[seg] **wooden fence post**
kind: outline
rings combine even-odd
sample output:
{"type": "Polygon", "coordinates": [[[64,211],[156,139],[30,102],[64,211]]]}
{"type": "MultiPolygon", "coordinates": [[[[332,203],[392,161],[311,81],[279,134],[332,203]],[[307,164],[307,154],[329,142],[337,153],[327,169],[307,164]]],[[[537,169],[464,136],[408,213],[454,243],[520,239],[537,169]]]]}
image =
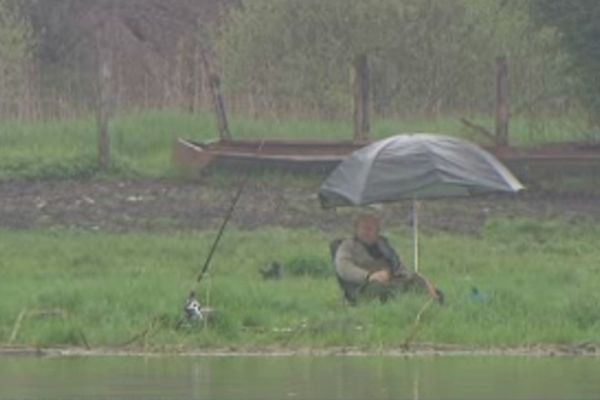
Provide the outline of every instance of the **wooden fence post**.
{"type": "Polygon", "coordinates": [[[110,167],[111,157],[109,122],[112,110],[112,93],[111,89],[112,69],[112,50],[108,47],[105,35],[105,28],[103,27],[99,33],[100,37],[97,40],[98,73],[97,90],[97,101],[96,110],[98,134],[98,160],[100,169],[106,171],[110,167]]]}
{"type": "Polygon", "coordinates": [[[508,132],[509,124],[509,98],[508,75],[508,65],[506,56],[503,55],[496,58],[496,128],[495,130],[496,146],[508,146],[509,142],[508,132]]]}
{"type": "Polygon", "coordinates": [[[369,138],[370,125],[369,127],[369,87],[368,64],[367,54],[361,54],[356,57],[353,63],[353,88],[354,110],[353,116],[354,118],[354,141],[367,141],[369,138]]]}
{"type": "Polygon", "coordinates": [[[224,103],[220,88],[220,80],[217,74],[212,71],[212,67],[207,50],[202,48],[200,50],[200,55],[203,65],[204,75],[207,79],[210,94],[217,120],[217,126],[221,140],[231,140],[232,138],[229,130],[226,112],[224,103]]]}

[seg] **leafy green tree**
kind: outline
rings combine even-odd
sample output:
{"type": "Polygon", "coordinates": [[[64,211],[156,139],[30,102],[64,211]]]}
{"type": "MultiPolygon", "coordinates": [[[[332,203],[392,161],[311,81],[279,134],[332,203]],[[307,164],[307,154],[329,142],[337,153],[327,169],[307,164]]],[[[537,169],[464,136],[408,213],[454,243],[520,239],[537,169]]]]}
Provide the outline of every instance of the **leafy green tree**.
{"type": "Polygon", "coordinates": [[[581,95],[590,112],[590,114],[596,125],[600,124],[600,2],[595,0],[536,0],[531,3],[530,12],[532,19],[540,25],[557,29],[562,44],[570,56],[570,74],[577,78],[581,95]]]}
{"type": "Polygon", "coordinates": [[[220,59],[224,70],[224,81],[232,96],[248,96],[252,105],[284,111],[294,108],[314,110],[326,115],[342,115],[350,110],[349,74],[351,59],[362,53],[368,54],[374,108],[380,114],[424,113],[436,115],[443,112],[468,113],[492,112],[494,102],[494,60],[499,53],[508,55],[511,71],[511,94],[521,102],[538,97],[550,88],[562,59],[553,52],[554,37],[530,29],[526,3],[512,0],[327,0],[251,0],[234,9],[227,24],[221,25],[217,40],[220,59]]]}
{"type": "Polygon", "coordinates": [[[30,65],[30,58],[33,41],[32,30],[26,19],[21,16],[14,2],[7,0],[0,0],[0,72],[0,114],[8,114],[23,116],[26,112],[26,106],[24,96],[28,91],[27,82],[27,72],[30,65]]]}

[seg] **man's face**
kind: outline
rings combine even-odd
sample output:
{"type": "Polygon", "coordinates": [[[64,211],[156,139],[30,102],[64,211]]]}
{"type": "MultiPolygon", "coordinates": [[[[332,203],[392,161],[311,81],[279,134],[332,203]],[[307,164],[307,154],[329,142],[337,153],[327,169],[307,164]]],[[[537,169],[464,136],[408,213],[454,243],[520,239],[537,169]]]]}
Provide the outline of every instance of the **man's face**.
{"type": "Polygon", "coordinates": [[[368,244],[373,244],[377,242],[379,234],[379,223],[377,219],[373,217],[363,217],[357,222],[356,229],[356,235],[363,243],[368,244]]]}

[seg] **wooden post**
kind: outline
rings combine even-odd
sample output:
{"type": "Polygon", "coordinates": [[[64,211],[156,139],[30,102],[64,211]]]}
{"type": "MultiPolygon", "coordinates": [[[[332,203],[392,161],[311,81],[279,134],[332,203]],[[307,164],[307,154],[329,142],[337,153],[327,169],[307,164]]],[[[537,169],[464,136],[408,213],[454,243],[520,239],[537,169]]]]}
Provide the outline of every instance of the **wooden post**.
{"type": "Polygon", "coordinates": [[[369,87],[368,64],[367,54],[361,54],[354,59],[353,66],[353,76],[354,122],[354,141],[367,141],[369,138],[369,129],[370,131],[368,109],[369,111],[369,87]]]}
{"type": "Polygon", "coordinates": [[[220,88],[220,79],[216,73],[212,73],[209,77],[209,84],[210,86],[212,99],[214,106],[217,118],[217,125],[221,138],[227,140],[232,140],[231,134],[229,130],[227,118],[223,99],[220,88]]]}
{"type": "Polygon", "coordinates": [[[508,146],[509,142],[508,132],[509,122],[509,98],[508,75],[508,66],[506,56],[498,56],[496,59],[496,128],[495,130],[496,146],[508,146]]]}
{"type": "Polygon", "coordinates": [[[217,74],[212,71],[211,64],[206,50],[201,48],[201,56],[204,72],[204,76],[207,77],[210,94],[217,120],[217,126],[221,140],[231,140],[232,138],[229,130],[227,118],[223,99],[220,88],[220,80],[217,74]]]}
{"type": "Polygon", "coordinates": [[[106,171],[110,166],[111,155],[110,152],[110,145],[109,122],[111,111],[111,86],[112,64],[110,49],[106,49],[106,40],[99,40],[97,52],[98,60],[97,107],[96,111],[97,117],[98,139],[98,160],[100,169],[106,171]]]}
{"type": "Polygon", "coordinates": [[[198,46],[195,39],[191,42],[192,48],[192,53],[190,58],[189,56],[190,66],[190,76],[189,80],[191,84],[190,87],[188,102],[188,111],[191,113],[195,113],[198,106],[198,94],[200,85],[199,81],[198,66],[198,46]]]}

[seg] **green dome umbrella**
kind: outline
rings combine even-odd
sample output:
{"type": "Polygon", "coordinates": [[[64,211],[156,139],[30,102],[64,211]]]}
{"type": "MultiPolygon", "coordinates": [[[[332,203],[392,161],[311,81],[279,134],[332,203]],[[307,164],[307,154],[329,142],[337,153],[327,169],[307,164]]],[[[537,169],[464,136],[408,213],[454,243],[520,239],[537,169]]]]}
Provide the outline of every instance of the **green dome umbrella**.
{"type": "Polygon", "coordinates": [[[418,271],[418,216],[416,203],[418,199],[463,196],[468,196],[496,192],[516,193],[525,187],[492,155],[478,146],[465,140],[441,135],[427,134],[404,134],[390,137],[373,143],[354,152],[340,163],[331,173],[322,184],[319,191],[319,197],[322,207],[327,208],[342,206],[361,206],[377,203],[392,202],[407,199],[413,199],[414,269],[418,271]]]}

